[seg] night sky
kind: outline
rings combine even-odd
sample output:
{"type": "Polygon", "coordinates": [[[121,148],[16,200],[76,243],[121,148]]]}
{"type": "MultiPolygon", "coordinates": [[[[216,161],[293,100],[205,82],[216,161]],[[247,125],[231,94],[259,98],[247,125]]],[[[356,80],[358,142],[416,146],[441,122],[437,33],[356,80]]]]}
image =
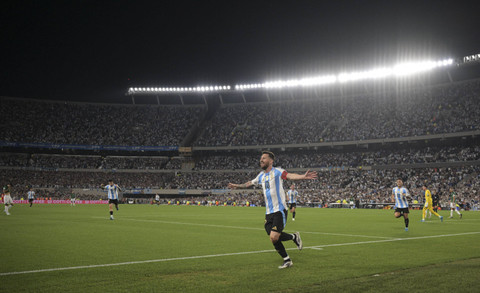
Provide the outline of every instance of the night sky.
{"type": "Polygon", "coordinates": [[[5,96],[84,101],[113,101],[123,96],[129,86],[195,86],[199,85],[249,83],[281,78],[285,79],[327,73],[370,68],[376,65],[390,65],[405,60],[428,58],[460,57],[480,52],[480,20],[478,2],[470,1],[258,1],[44,1],[0,1],[0,34],[1,70],[0,95],[5,96]]]}

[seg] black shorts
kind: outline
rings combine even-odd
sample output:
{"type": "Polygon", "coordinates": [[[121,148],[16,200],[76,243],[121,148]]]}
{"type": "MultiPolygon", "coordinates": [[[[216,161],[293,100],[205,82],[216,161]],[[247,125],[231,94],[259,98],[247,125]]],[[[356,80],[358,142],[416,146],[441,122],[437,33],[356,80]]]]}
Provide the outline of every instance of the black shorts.
{"type": "Polygon", "coordinates": [[[118,205],[118,199],[109,199],[109,202],[108,200],[109,204],[113,204],[118,205]]]}
{"type": "Polygon", "coordinates": [[[283,230],[285,226],[288,213],[287,209],[282,211],[284,212],[276,212],[271,214],[267,214],[265,218],[265,229],[268,235],[270,235],[270,232],[273,231],[281,233],[283,230]]]}
{"type": "Polygon", "coordinates": [[[30,203],[33,203],[34,199],[28,199],[29,204],[30,203]]]}
{"type": "Polygon", "coordinates": [[[395,213],[399,212],[399,213],[403,215],[403,214],[407,214],[409,213],[409,209],[407,208],[396,208],[395,211],[395,213]]]}
{"type": "Polygon", "coordinates": [[[289,209],[295,208],[296,207],[296,203],[289,203],[289,209]]]}

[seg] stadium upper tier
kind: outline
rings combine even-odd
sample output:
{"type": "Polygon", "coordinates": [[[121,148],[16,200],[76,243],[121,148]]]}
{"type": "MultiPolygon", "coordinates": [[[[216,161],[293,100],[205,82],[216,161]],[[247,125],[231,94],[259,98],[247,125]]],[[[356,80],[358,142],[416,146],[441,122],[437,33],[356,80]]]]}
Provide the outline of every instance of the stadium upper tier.
{"type": "MultiPolygon", "coordinates": [[[[116,105],[36,101],[32,100],[0,98],[0,142],[23,143],[74,144],[104,146],[114,145],[120,146],[236,146],[315,143],[338,141],[352,141],[406,137],[480,130],[480,79],[458,83],[412,89],[401,89],[397,91],[367,95],[342,97],[319,97],[313,100],[304,99],[276,102],[273,93],[269,103],[255,103],[222,105],[217,108],[215,104],[204,106],[116,105]]],[[[303,93],[294,91],[292,97],[303,93]]]]}
{"type": "Polygon", "coordinates": [[[204,107],[110,105],[100,104],[47,102],[31,100],[1,98],[0,103],[0,131],[1,135],[0,140],[10,142],[94,145],[147,146],[178,146],[195,122],[199,121],[204,113],[204,107]]]}
{"type": "Polygon", "coordinates": [[[480,128],[480,80],[463,83],[379,94],[326,99],[318,99],[314,101],[250,104],[221,107],[206,128],[196,145],[201,146],[224,146],[290,144],[392,138],[475,130],[480,128]]]}

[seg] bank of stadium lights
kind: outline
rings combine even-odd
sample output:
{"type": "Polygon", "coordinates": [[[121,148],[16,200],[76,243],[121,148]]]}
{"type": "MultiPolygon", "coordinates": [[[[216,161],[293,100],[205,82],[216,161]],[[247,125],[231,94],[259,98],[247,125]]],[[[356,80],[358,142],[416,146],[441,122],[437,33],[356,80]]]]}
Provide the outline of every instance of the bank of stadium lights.
{"type": "Polygon", "coordinates": [[[270,89],[290,87],[311,86],[315,86],[334,83],[336,82],[336,77],[332,75],[330,76],[324,76],[307,78],[301,79],[297,79],[282,81],[281,80],[277,81],[272,81],[263,83],[251,84],[241,84],[235,86],[235,90],[258,89],[264,88],[265,89],[270,89]]]}
{"type": "MultiPolygon", "coordinates": [[[[435,69],[436,68],[449,66],[453,64],[453,59],[448,59],[439,61],[429,61],[401,63],[391,67],[378,68],[366,71],[343,73],[336,75],[328,75],[299,79],[268,81],[263,83],[243,84],[234,85],[233,91],[242,91],[260,89],[276,89],[300,87],[311,87],[338,83],[342,83],[373,79],[379,79],[391,77],[403,77],[435,69]]],[[[142,94],[148,94],[152,95],[159,94],[207,93],[218,93],[231,91],[233,89],[228,85],[218,85],[214,86],[180,87],[131,87],[128,91],[127,95],[142,94]]],[[[473,60],[477,61],[480,56],[477,55],[467,56],[469,61],[473,60]]]]}
{"type": "Polygon", "coordinates": [[[465,63],[472,62],[476,62],[480,61],[480,54],[473,54],[475,55],[464,56],[463,58],[463,62],[465,63]]]}
{"type": "Polygon", "coordinates": [[[227,85],[222,85],[220,86],[209,86],[187,87],[133,87],[129,88],[128,94],[145,94],[166,93],[203,93],[228,91],[231,90],[231,86],[227,85]]]}
{"type": "Polygon", "coordinates": [[[428,71],[440,67],[448,66],[453,64],[453,59],[445,59],[447,60],[435,61],[425,61],[419,62],[401,63],[389,68],[379,68],[366,71],[346,73],[341,73],[337,75],[331,75],[301,79],[272,81],[263,83],[249,84],[240,84],[235,86],[235,90],[241,91],[253,89],[269,89],[295,87],[300,87],[326,85],[329,84],[349,82],[372,79],[378,79],[392,77],[400,77],[428,71]]]}

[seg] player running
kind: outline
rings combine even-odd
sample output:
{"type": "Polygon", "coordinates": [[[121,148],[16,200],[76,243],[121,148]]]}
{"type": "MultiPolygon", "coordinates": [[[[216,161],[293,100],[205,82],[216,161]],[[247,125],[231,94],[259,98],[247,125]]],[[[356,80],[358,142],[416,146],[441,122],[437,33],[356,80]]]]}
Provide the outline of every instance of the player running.
{"type": "Polygon", "coordinates": [[[283,186],[283,180],[292,180],[317,179],[317,172],[308,170],[304,175],[289,173],[283,169],[274,167],[273,164],[275,157],[273,153],[269,151],[263,151],[260,160],[260,166],[264,171],[260,172],[256,178],[243,184],[228,183],[228,188],[234,189],[241,188],[247,188],[253,185],[261,185],[263,190],[265,201],[266,210],[265,223],[265,229],[270,239],[276,250],[284,260],[283,264],[278,269],[282,269],[290,267],[293,263],[288,255],[282,242],[292,240],[297,246],[300,251],[303,247],[299,232],[292,234],[282,232],[285,227],[288,213],[286,209],[285,192],[283,186]]]}
{"type": "Polygon", "coordinates": [[[392,193],[392,199],[395,203],[395,211],[394,215],[396,219],[402,216],[404,217],[405,227],[405,231],[409,230],[408,225],[409,227],[409,217],[408,219],[409,209],[407,199],[410,195],[408,190],[404,187],[403,188],[403,183],[402,179],[397,179],[396,184],[397,182],[397,187],[393,188],[392,193]]]}
{"type": "Polygon", "coordinates": [[[5,215],[10,215],[9,211],[10,209],[13,205],[13,201],[11,197],[11,190],[12,186],[11,184],[7,184],[7,185],[3,187],[4,201],[5,208],[4,211],[7,214],[5,215]]]}
{"type": "Polygon", "coordinates": [[[450,188],[450,196],[449,200],[450,210],[450,217],[448,218],[453,218],[453,211],[455,211],[460,217],[461,220],[463,216],[458,210],[457,207],[457,195],[453,188],[450,188]]]}
{"type": "Polygon", "coordinates": [[[287,193],[287,200],[289,207],[289,211],[292,212],[292,221],[295,221],[296,209],[296,201],[298,194],[299,193],[295,190],[295,186],[296,185],[292,184],[289,191],[287,193]]]}
{"type": "Polygon", "coordinates": [[[110,220],[114,220],[113,213],[113,204],[115,205],[117,212],[118,210],[118,192],[122,189],[110,179],[109,184],[105,186],[101,186],[103,189],[107,191],[108,195],[109,204],[110,220]]]}
{"type": "Polygon", "coordinates": [[[35,191],[30,186],[28,193],[27,191],[28,201],[30,203],[30,207],[32,207],[35,197],[35,191]]]}
{"type": "Polygon", "coordinates": [[[430,190],[428,190],[426,185],[425,183],[422,187],[422,188],[425,192],[425,203],[423,208],[422,219],[422,220],[420,221],[425,222],[426,211],[430,211],[430,213],[435,215],[439,217],[440,221],[444,222],[443,221],[443,217],[441,216],[433,210],[433,203],[432,196],[430,190]]]}

